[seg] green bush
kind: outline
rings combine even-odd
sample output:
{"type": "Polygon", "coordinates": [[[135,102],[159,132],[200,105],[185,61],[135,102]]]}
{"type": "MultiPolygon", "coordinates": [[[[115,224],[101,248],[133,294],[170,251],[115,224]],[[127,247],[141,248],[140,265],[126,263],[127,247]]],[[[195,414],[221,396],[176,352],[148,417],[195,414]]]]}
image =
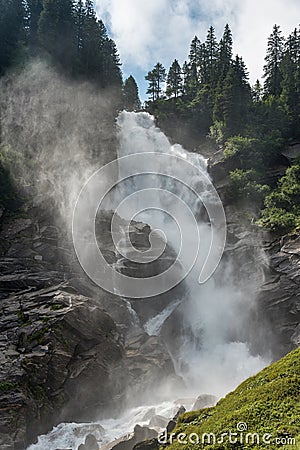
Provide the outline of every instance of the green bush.
{"type": "Polygon", "coordinates": [[[297,228],[300,224],[300,164],[296,164],[287,169],[286,174],[279,180],[277,189],[266,196],[264,203],[265,208],[262,211],[261,217],[258,224],[272,231],[283,233],[287,233],[297,228]]]}
{"type": "Polygon", "coordinates": [[[226,142],[224,150],[224,160],[235,158],[242,169],[254,169],[258,171],[264,171],[265,168],[273,164],[280,153],[284,142],[280,135],[276,132],[272,132],[262,137],[257,138],[241,136],[231,136],[226,142]]]}
{"type": "Polygon", "coordinates": [[[296,215],[291,212],[287,212],[284,208],[271,207],[263,210],[262,213],[262,217],[259,219],[258,224],[272,231],[283,233],[287,233],[291,231],[296,227],[297,219],[296,215]]]}
{"type": "Polygon", "coordinates": [[[268,194],[269,190],[269,186],[260,184],[256,180],[258,176],[257,172],[253,169],[247,170],[237,169],[229,173],[229,182],[227,186],[226,191],[228,198],[233,201],[247,200],[249,203],[258,205],[263,202],[264,198],[268,194]]]}

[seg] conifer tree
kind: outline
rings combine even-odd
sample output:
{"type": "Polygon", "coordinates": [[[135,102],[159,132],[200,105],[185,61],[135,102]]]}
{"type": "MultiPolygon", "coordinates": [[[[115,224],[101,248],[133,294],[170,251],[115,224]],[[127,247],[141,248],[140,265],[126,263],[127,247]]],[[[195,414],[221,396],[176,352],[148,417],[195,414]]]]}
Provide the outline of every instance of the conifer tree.
{"type": "Polygon", "coordinates": [[[182,73],[181,68],[178,61],[175,59],[170,68],[168,73],[167,80],[167,87],[166,92],[167,96],[177,98],[182,92],[183,83],[182,78],[182,73]]]}
{"type": "Polygon", "coordinates": [[[215,83],[216,81],[216,65],[218,57],[218,46],[214,28],[211,26],[208,31],[205,43],[205,56],[207,59],[208,82],[209,83],[210,83],[212,87],[215,83]]]}
{"type": "Polygon", "coordinates": [[[257,103],[262,99],[263,89],[261,84],[259,80],[257,79],[252,89],[252,97],[254,102],[257,103]]]}
{"type": "Polygon", "coordinates": [[[25,5],[23,1],[17,0],[0,0],[0,49],[0,75],[10,65],[17,52],[23,32],[24,19],[25,13],[25,5]]]}
{"type": "Polygon", "coordinates": [[[185,88],[186,94],[192,98],[196,93],[199,87],[199,78],[198,73],[200,64],[201,42],[196,35],[191,42],[189,56],[187,65],[185,67],[185,88]]]}
{"type": "Polygon", "coordinates": [[[225,78],[230,67],[232,58],[232,49],[233,43],[232,34],[228,24],[226,24],[223,35],[220,41],[219,45],[218,68],[218,82],[222,82],[225,78]]]}
{"type": "Polygon", "coordinates": [[[125,80],[124,87],[124,106],[127,111],[135,111],[140,109],[141,107],[141,102],[139,98],[138,89],[137,83],[132,75],[131,75],[125,80]]]}
{"type": "Polygon", "coordinates": [[[78,0],[76,5],[75,8],[75,20],[76,38],[76,42],[77,52],[81,51],[83,47],[84,33],[83,29],[84,27],[85,9],[84,5],[83,0],[78,0]]]}
{"type": "Polygon", "coordinates": [[[53,60],[59,62],[64,67],[71,67],[75,51],[75,39],[74,18],[73,14],[74,10],[73,0],[44,0],[43,4],[44,6],[39,22],[39,39],[43,48],[48,51],[53,58],[53,60]]]}
{"type": "Polygon", "coordinates": [[[225,128],[226,135],[229,136],[236,134],[242,131],[247,121],[247,117],[251,100],[251,92],[248,80],[248,72],[242,58],[237,56],[231,64],[224,81],[223,88],[217,97],[214,107],[214,119],[222,122],[225,128]]]}
{"type": "Polygon", "coordinates": [[[300,135],[300,104],[299,100],[300,96],[300,81],[298,75],[300,60],[300,54],[298,30],[296,28],[293,33],[288,38],[285,45],[285,49],[281,63],[281,71],[282,79],[281,86],[282,90],[280,98],[283,105],[285,105],[289,118],[291,127],[291,131],[294,137],[300,135]]]}
{"type": "Polygon", "coordinates": [[[29,44],[34,53],[36,52],[39,44],[38,40],[38,36],[39,22],[40,16],[43,10],[43,4],[42,0],[29,0],[27,1],[28,13],[28,17],[29,39],[29,44]]]}
{"type": "Polygon", "coordinates": [[[162,64],[158,62],[155,66],[152,71],[148,72],[147,76],[145,78],[149,83],[149,85],[146,93],[150,95],[152,101],[159,99],[162,93],[162,85],[166,78],[166,71],[162,64]]]}
{"type": "Polygon", "coordinates": [[[265,80],[264,85],[264,91],[266,96],[271,95],[277,97],[280,95],[281,91],[282,74],[280,69],[283,56],[284,46],[284,39],[281,31],[279,26],[274,25],[272,33],[268,40],[267,54],[265,59],[266,63],[264,67],[264,75],[265,80]]]}

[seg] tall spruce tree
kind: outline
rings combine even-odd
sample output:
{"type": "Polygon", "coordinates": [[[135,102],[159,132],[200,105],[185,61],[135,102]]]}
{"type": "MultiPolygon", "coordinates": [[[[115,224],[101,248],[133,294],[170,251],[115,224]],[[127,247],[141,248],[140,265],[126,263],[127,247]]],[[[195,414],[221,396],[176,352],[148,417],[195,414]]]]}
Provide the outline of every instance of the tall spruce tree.
{"type": "Polygon", "coordinates": [[[265,77],[264,88],[265,96],[272,95],[276,97],[280,96],[281,90],[281,84],[282,80],[281,65],[284,49],[284,39],[281,31],[279,25],[274,25],[272,33],[268,40],[267,54],[265,59],[266,63],[264,67],[264,79],[265,77]]]}
{"type": "Polygon", "coordinates": [[[72,0],[44,0],[43,4],[44,8],[41,14],[39,22],[39,39],[42,46],[52,57],[54,61],[59,63],[63,67],[72,68],[74,58],[76,41],[75,35],[74,18],[74,5],[72,0]]]}
{"type": "Polygon", "coordinates": [[[139,96],[137,83],[132,75],[131,75],[125,80],[123,92],[124,92],[124,106],[127,111],[135,111],[140,109],[141,107],[141,102],[139,96]]]}
{"type": "Polygon", "coordinates": [[[78,5],[77,10],[77,49],[79,52],[79,67],[82,74],[90,77],[96,81],[102,81],[104,77],[103,71],[104,45],[107,39],[106,28],[98,23],[95,11],[93,6],[93,2],[87,0],[84,5],[78,5]]]}
{"type": "Polygon", "coordinates": [[[148,72],[147,76],[145,78],[149,83],[149,85],[146,93],[151,96],[150,97],[153,102],[154,101],[160,98],[162,93],[162,85],[164,82],[166,78],[166,71],[162,64],[159,61],[155,66],[152,71],[148,72]]]}
{"type": "Polygon", "coordinates": [[[20,0],[0,0],[0,74],[2,74],[5,70],[10,65],[18,50],[23,33],[24,20],[25,14],[25,3],[20,0]]]}
{"type": "Polygon", "coordinates": [[[175,59],[172,64],[169,70],[167,78],[167,86],[166,93],[168,97],[172,97],[177,98],[182,92],[183,85],[182,74],[181,68],[179,62],[175,59]]]}
{"type": "Polygon", "coordinates": [[[78,0],[76,5],[75,8],[75,24],[76,44],[77,52],[79,53],[82,49],[83,47],[84,33],[83,29],[84,29],[85,8],[83,0],[78,0]]]}
{"type": "Polygon", "coordinates": [[[228,24],[226,24],[223,35],[220,41],[219,45],[218,68],[218,83],[222,82],[225,78],[230,67],[232,58],[232,49],[233,43],[232,34],[228,24]]]}
{"type": "Polygon", "coordinates": [[[231,64],[224,81],[222,91],[217,95],[214,107],[214,120],[221,121],[224,126],[225,134],[227,137],[242,132],[247,122],[247,118],[251,100],[251,90],[248,81],[248,72],[242,58],[237,56],[231,64]]]}
{"type": "Polygon", "coordinates": [[[38,38],[39,22],[40,16],[43,10],[43,0],[27,0],[28,14],[29,42],[30,48],[33,54],[36,54],[39,45],[38,38]]]}
{"type": "Polygon", "coordinates": [[[199,75],[198,73],[200,64],[201,52],[201,42],[196,35],[191,42],[189,56],[187,65],[185,68],[186,73],[185,76],[185,90],[186,94],[192,98],[196,93],[199,88],[199,75]]]}
{"type": "Polygon", "coordinates": [[[300,104],[299,100],[300,96],[300,82],[298,74],[299,74],[300,56],[300,38],[297,28],[291,33],[286,41],[284,54],[281,63],[281,69],[282,79],[281,86],[282,90],[280,98],[283,105],[285,105],[289,119],[291,128],[291,132],[294,138],[300,136],[300,104]]]}
{"type": "Polygon", "coordinates": [[[216,66],[218,58],[218,45],[217,40],[215,35],[215,31],[213,26],[210,26],[209,30],[208,31],[205,43],[205,56],[207,59],[207,71],[208,75],[207,79],[208,84],[210,84],[210,88],[214,86],[216,82],[216,66]]]}
{"type": "MultiPolygon", "coordinates": [[[[103,79],[102,83],[104,87],[105,86],[111,85],[117,90],[120,97],[122,93],[122,74],[120,69],[121,65],[120,59],[116,45],[114,41],[110,38],[106,38],[103,44],[102,70],[101,71],[103,79]]],[[[100,29],[105,25],[100,20],[100,29]]]]}

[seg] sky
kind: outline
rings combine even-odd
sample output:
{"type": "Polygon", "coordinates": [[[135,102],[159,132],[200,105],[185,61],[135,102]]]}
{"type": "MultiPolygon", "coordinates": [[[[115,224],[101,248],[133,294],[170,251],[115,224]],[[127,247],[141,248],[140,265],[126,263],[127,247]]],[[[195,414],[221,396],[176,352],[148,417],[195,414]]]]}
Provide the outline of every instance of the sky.
{"type": "Polygon", "coordinates": [[[261,80],[268,37],[271,33],[274,24],[280,25],[285,37],[300,23],[300,0],[95,0],[97,14],[104,21],[110,36],[115,40],[121,59],[124,78],[133,75],[138,83],[140,96],[144,102],[147,98],[146,94],[147,84],[145,76],[159,60],[168,69],[175,58],[182,64],[187,58],[191,40],[196,34],[201,41],[205,40],[209,26],[213,25],[216,31],[216,35],[219,40],[227,22],[233,32],[234,46],[234,53],[242,56],[250,73],[250,81],[253,85],[257,78],[261,80]]]}

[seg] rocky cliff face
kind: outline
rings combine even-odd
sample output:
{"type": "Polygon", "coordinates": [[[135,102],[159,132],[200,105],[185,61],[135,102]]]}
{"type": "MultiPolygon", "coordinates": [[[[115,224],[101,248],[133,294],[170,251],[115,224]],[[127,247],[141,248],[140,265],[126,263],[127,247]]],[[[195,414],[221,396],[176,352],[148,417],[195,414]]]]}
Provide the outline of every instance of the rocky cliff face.
{"type": "MultiPolygon", "coordinates": [[[[87,421],[119,412],[125,404],[133,403],[144,394],[145,379],[150,388],[159,380],[173,380],[175,387],[180,381],[175,375],[172,361],[159,337],[150,337],[140,326],[140,319],[127,301],[94,287],[76,263],[71,244],[63,230],[54,221],[48,211],[26,207],[20,215],[8,216],[2,211],[0,241],[0,309],[1,313],[0,328],[1,361],[0,380],[0,445],[3,450],[23,449],[40,434],[48,431],[53,425],[63,421],[87,421]]],[[[142,242],[147,240],[150,228],[137,223],[136,234],[142,242]]],[[[104,240],[107,239],[106,254],[110,258],[113,252],[108,243],[110,237],[105,235],[104,223],[107,218],[102,223],[104,240]]]]}
{"type": "Polygon", "coordinates": [[[258,300],[261,310],[267,315],[272,326],[273,332],[277,339],[276,356],[284,356],[288,351],[300,345],[300,294],[299,290],[300,284],[300,237],[298,233],[280,238],[268,239],[264,244],[264,249],[268,258],[268,265],[265,280],[258,293],[258,300]]]}

